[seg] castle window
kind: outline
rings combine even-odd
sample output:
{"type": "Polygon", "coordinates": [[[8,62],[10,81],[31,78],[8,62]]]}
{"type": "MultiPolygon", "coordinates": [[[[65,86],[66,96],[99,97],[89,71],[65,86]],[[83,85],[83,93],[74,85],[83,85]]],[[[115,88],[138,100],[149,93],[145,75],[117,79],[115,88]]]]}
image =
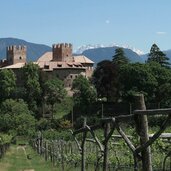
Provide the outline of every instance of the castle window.
{"type": "Polygon", "coordinates": [[[70,78],[72,78],[72,75],[70,75],[70,78]]]}
{"type": "Polygon", "coordinates": [[[72,64],[68,64],[69,67],[73,67],[73,65],[72,64]]]}
{"type": "Polygon", "coordinates": [[[19,59],[21,60],[22,58],[20,55],[19,59]]]}
{"type": "Polygon", "coordinates": [[[49,65],[45,65],[44,68],[45,69],[49,69],[49,65]]]}
{"type": "Polygon", "coordinates": [[[58,67],[62,67],[62,64],[57,64],[58,67]]]}

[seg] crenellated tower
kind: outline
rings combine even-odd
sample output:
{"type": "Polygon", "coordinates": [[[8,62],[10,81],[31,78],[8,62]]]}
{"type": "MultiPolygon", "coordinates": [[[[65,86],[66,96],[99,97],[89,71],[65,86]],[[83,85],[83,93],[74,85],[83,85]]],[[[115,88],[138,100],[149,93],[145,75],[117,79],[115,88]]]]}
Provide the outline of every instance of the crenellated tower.
{"type": "Polygon", "coordinates": [[[65,58],[73,56],[72,55],[72,44],[68,43],[70,44],[66,43],[61,43],[63,44],[54,44],[52,47],[53,57],[53,61],[65,61],[65,58]]]}
{"type": "Polygon", "coordinates": [[[14,45],[12,46],[8,46],[6,50],[7,54],[7,61],[8,65],[12,65],[18,63],[26,63],[26,54],[27,50],[26,46],[17,45],[19,46],[14,45]]]}

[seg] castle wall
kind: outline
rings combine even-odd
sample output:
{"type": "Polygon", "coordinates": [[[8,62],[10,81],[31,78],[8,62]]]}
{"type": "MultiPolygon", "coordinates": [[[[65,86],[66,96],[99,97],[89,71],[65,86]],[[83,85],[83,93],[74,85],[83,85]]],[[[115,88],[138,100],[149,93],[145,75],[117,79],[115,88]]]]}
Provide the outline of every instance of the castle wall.
{"type": "Polygon", "coordinates": [[[63,81],[64,81],[64,86],[67,88],[71,88],[72,86],[73,80],[79,76],[77,75],[83,74],[81,75],[85,75],[85,70],[84,68],[80,69],[66,68],[68,69],[64,68],[66,69],[59,69],[51,71],[42,71],[42,74],[44,78],[42,79],[45,80],[51,79],[57,77],[63,81]]]}

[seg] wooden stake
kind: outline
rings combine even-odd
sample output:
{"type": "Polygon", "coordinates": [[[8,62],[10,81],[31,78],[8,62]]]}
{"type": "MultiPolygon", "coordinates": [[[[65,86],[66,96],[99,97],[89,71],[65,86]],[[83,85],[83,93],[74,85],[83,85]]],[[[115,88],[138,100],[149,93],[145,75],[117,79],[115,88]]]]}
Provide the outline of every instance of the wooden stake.
{"type": "MultiPolygon", "coordinates": [[[[135,116],[136,130],[137,132],[140,137],[140,144],[142,145],[146,143],[149,139],[148,132],[148,124],[147,115],[142,115],[138,116],[135,116]]],[[[151,151],[150,147],[145,148],[141,153],[142,157],[142,170],[145,171],[152,171],[151,153],[151,151]]],[[[144,98],[143,94],[139,94],[135,96],[136,108],[137,109],[142,110],[146,110],[145,101],[144,103],[144,98]]]]}
{"type": "MultiPolygon", "coordinates": [[[[103,167],[103,171],[107,171],[108,167],[108,150],[109,152],[108,145],[108,141],[103,141],[105,142],[104,145],[104,154],[103,167]]],[[[105,126],[104,134],[105,140],[107,138],[110,131],[110,123],[106,123],[105,126]]]]}
{"type": "MultiPolygon", "coordinates": [[[[85,150],[86,152],[85,145],[87,132],[83,132],[83,137],[81,147],[81,153],[82,157],[81,164],[81,171],[85,171],[85,150]]],[[[84,118],[83,128],[84,127],[85,129],[86,125],[86,118],[84,118]]]]}

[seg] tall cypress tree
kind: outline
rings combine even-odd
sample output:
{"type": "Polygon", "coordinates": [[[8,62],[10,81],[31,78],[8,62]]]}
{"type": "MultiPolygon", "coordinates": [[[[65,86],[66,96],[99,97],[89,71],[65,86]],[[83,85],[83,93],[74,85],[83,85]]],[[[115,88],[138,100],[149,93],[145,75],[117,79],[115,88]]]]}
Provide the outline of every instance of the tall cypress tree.
{"type": "Polygon", "coordinates": [[[123,49],[124,48],[117,48],[115,51],[115,55],[113,57],[112,62],[117,65],[119,66],[124,64],[128,64],[129,63],[129,59],[125,56],[123,49]]]}
{"type": "Polygon", "coordinates": [[[162,52],[156,44],[153,44],[150,50],[150,52],[148,56],[147,63],[152,62],[156,62],[160,64],[162,66],[166,66],[170,65],[169,61],[168,63],[169,59],[166,55],[166,54],[162,52]]]}

